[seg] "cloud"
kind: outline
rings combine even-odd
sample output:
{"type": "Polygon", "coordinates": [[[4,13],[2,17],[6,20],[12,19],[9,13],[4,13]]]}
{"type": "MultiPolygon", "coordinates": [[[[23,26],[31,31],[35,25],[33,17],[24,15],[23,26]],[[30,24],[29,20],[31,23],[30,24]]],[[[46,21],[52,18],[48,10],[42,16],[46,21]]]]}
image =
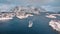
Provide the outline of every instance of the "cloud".
{"type": "Polygon", "coordinates": [[[52,7],[55,12],[56,12],[60,11],[60,6],[56,6],[58,7],[52,7]]]}
{"type": "Polygon", "coordinates": [[[47,4],[53,2],[55,0],[4,0],[0,1],[0,2],[5,3],[10,3],[21,4],[25,4],[23,3],[28,4],[47,4]]]}
{"type": "Polygon", "coordinates": [[[60,6],[53,6],[47,5],[49,6],[41,6],[42,8],[48,11],[52,11],[56,12],[60,11],[60,6]]]}
{"type": "Polygon", "coordinates": [[[14,5],[2,4],[0,4],[0,12],[6,12],[10,10],[14,5]]]}
{"type": "Polygon", "coordinates": [[[28,0],[28,2],[33,3],[44,4],[45,4],[55,1],[53,0],[28,0]]]}
{"type": "Polygon", "coordinates": [[[40,6],[47,11],[53,11],[50,5],[46,6],[40,6]]]}
{"type": "MultiPolygon", "coordinates": [[[[15,4],[26,6],[26,5],[32,5],[35,6],[36,5],[36,6],[40,6],[46,10],[48,11],[59,11],[60,8],[60,4],[59,3],[60,3],[60,0],[0,0],[0,3],[2,3],[2,4],[13,4],[14,5],[15,4]],[[57,6],[57,5],[59,5],[57,6]],[[56,6],[54,7],[54,6],[56,6]],[[53,6],[52,5],[53,5],[53,6]],[[58,7],[59,6],[59,7],[58,7]]],[[[10,9],[12,7],[12,5],[1,5],[0,8],[1,11],[4,11],[10,9]],[[4,7],[6,7],[4,8],[4,7]]]]}

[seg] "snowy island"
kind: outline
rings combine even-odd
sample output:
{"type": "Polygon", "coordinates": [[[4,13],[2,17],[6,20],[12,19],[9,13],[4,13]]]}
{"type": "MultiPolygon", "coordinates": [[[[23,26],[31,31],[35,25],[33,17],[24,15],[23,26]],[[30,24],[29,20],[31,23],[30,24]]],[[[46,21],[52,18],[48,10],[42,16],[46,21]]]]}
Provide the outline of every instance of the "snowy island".
{"type": "Polygon", "coordinates": [[[6,20],[13,19],[14,15],[15,16],[13,12],[1,12],[0,15],[0,20],[6,20]]]}
{"type": "Polygon", "coordinates": [[[55,30],[60,32],[60,20],[51,20],[49,23],[50,26],[55,30]]]}
{"type": "Polygon", "coordinates": [[[56,16],[52,15],[46,15],[47,18],[58,18],[56,16]]]}
{"type": "Polygon", "coordinates": [[[40,10],[38,8],[32,7],[27,7],[17,6],[10,10],[11,11],[13,12],[0,12],[0,20],[6,20],[13,19],[13,17],[16,17],[20,19],[28,18],[29,16],[33,16],[33,14],[38,15],[40,14],[40,10]]]}

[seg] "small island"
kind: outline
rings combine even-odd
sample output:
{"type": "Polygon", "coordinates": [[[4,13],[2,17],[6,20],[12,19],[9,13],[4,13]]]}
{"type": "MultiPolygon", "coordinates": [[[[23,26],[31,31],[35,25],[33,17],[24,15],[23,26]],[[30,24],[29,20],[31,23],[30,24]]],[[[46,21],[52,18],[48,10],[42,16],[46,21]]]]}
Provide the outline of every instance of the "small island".
{"type": "Polygon", "coordinates": [[[56,16],[52,15],[46,15],[46,17],[51,18],[58,18],[56,16]]]}
{"type": "Polygon", "coordinates": [[[30,16],[34,16],[31,14],[27,14],[23,12],[18,12],[16,13],[16,17],[18,17],[20,19],[28,18],[30,16]]]}
{"type": "Polygon", "coordinates": [[[0,20],[6,20],[13,19],[14,15],[15,16],[13,12],[1,12],[0,15],[0,20]]]}
{"type": "Polygon", "coordinates": [[[51,20],[49,23],[50,26],[55,30],[60,32],[60,20],[51,20]]]}
{"type": "Polygon", "coordinates": [[[0,20],[9,20],[9,19],[13,19],[13,17],[16,17],[20,19],[28,18],[29,16],[33,16],[33,14],[36,14],[36,15],[40,14],[39,10],[37,8],[34,7],[32,8],[32,7],[23,7],[23,6],[17,6],[10,10],[12,12],[0,12],[0,20]],[[34,8],[34,9],[33,9],[34,8]]]}

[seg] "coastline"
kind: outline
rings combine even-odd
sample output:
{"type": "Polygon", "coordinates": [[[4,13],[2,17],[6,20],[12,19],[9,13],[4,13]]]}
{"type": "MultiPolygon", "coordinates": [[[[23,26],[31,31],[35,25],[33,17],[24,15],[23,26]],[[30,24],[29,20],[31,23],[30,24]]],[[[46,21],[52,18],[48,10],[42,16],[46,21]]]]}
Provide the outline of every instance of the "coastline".
{"type": "Polygon", "coordinates": [[[14,18],[0,18],[0,20],[7,20],[12,19],[14,18]]]}

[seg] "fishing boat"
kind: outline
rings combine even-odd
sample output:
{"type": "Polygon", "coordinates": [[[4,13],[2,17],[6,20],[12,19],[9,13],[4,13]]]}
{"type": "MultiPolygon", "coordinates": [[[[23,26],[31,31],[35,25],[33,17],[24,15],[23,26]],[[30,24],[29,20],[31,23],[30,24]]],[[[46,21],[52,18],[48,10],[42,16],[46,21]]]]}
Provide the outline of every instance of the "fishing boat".
{"type": "Polygon", "coordinates": [[[33,26],[33,22],[31,21],[29,21],[29,23],[28,27],[31,28],[33,26]]]}

